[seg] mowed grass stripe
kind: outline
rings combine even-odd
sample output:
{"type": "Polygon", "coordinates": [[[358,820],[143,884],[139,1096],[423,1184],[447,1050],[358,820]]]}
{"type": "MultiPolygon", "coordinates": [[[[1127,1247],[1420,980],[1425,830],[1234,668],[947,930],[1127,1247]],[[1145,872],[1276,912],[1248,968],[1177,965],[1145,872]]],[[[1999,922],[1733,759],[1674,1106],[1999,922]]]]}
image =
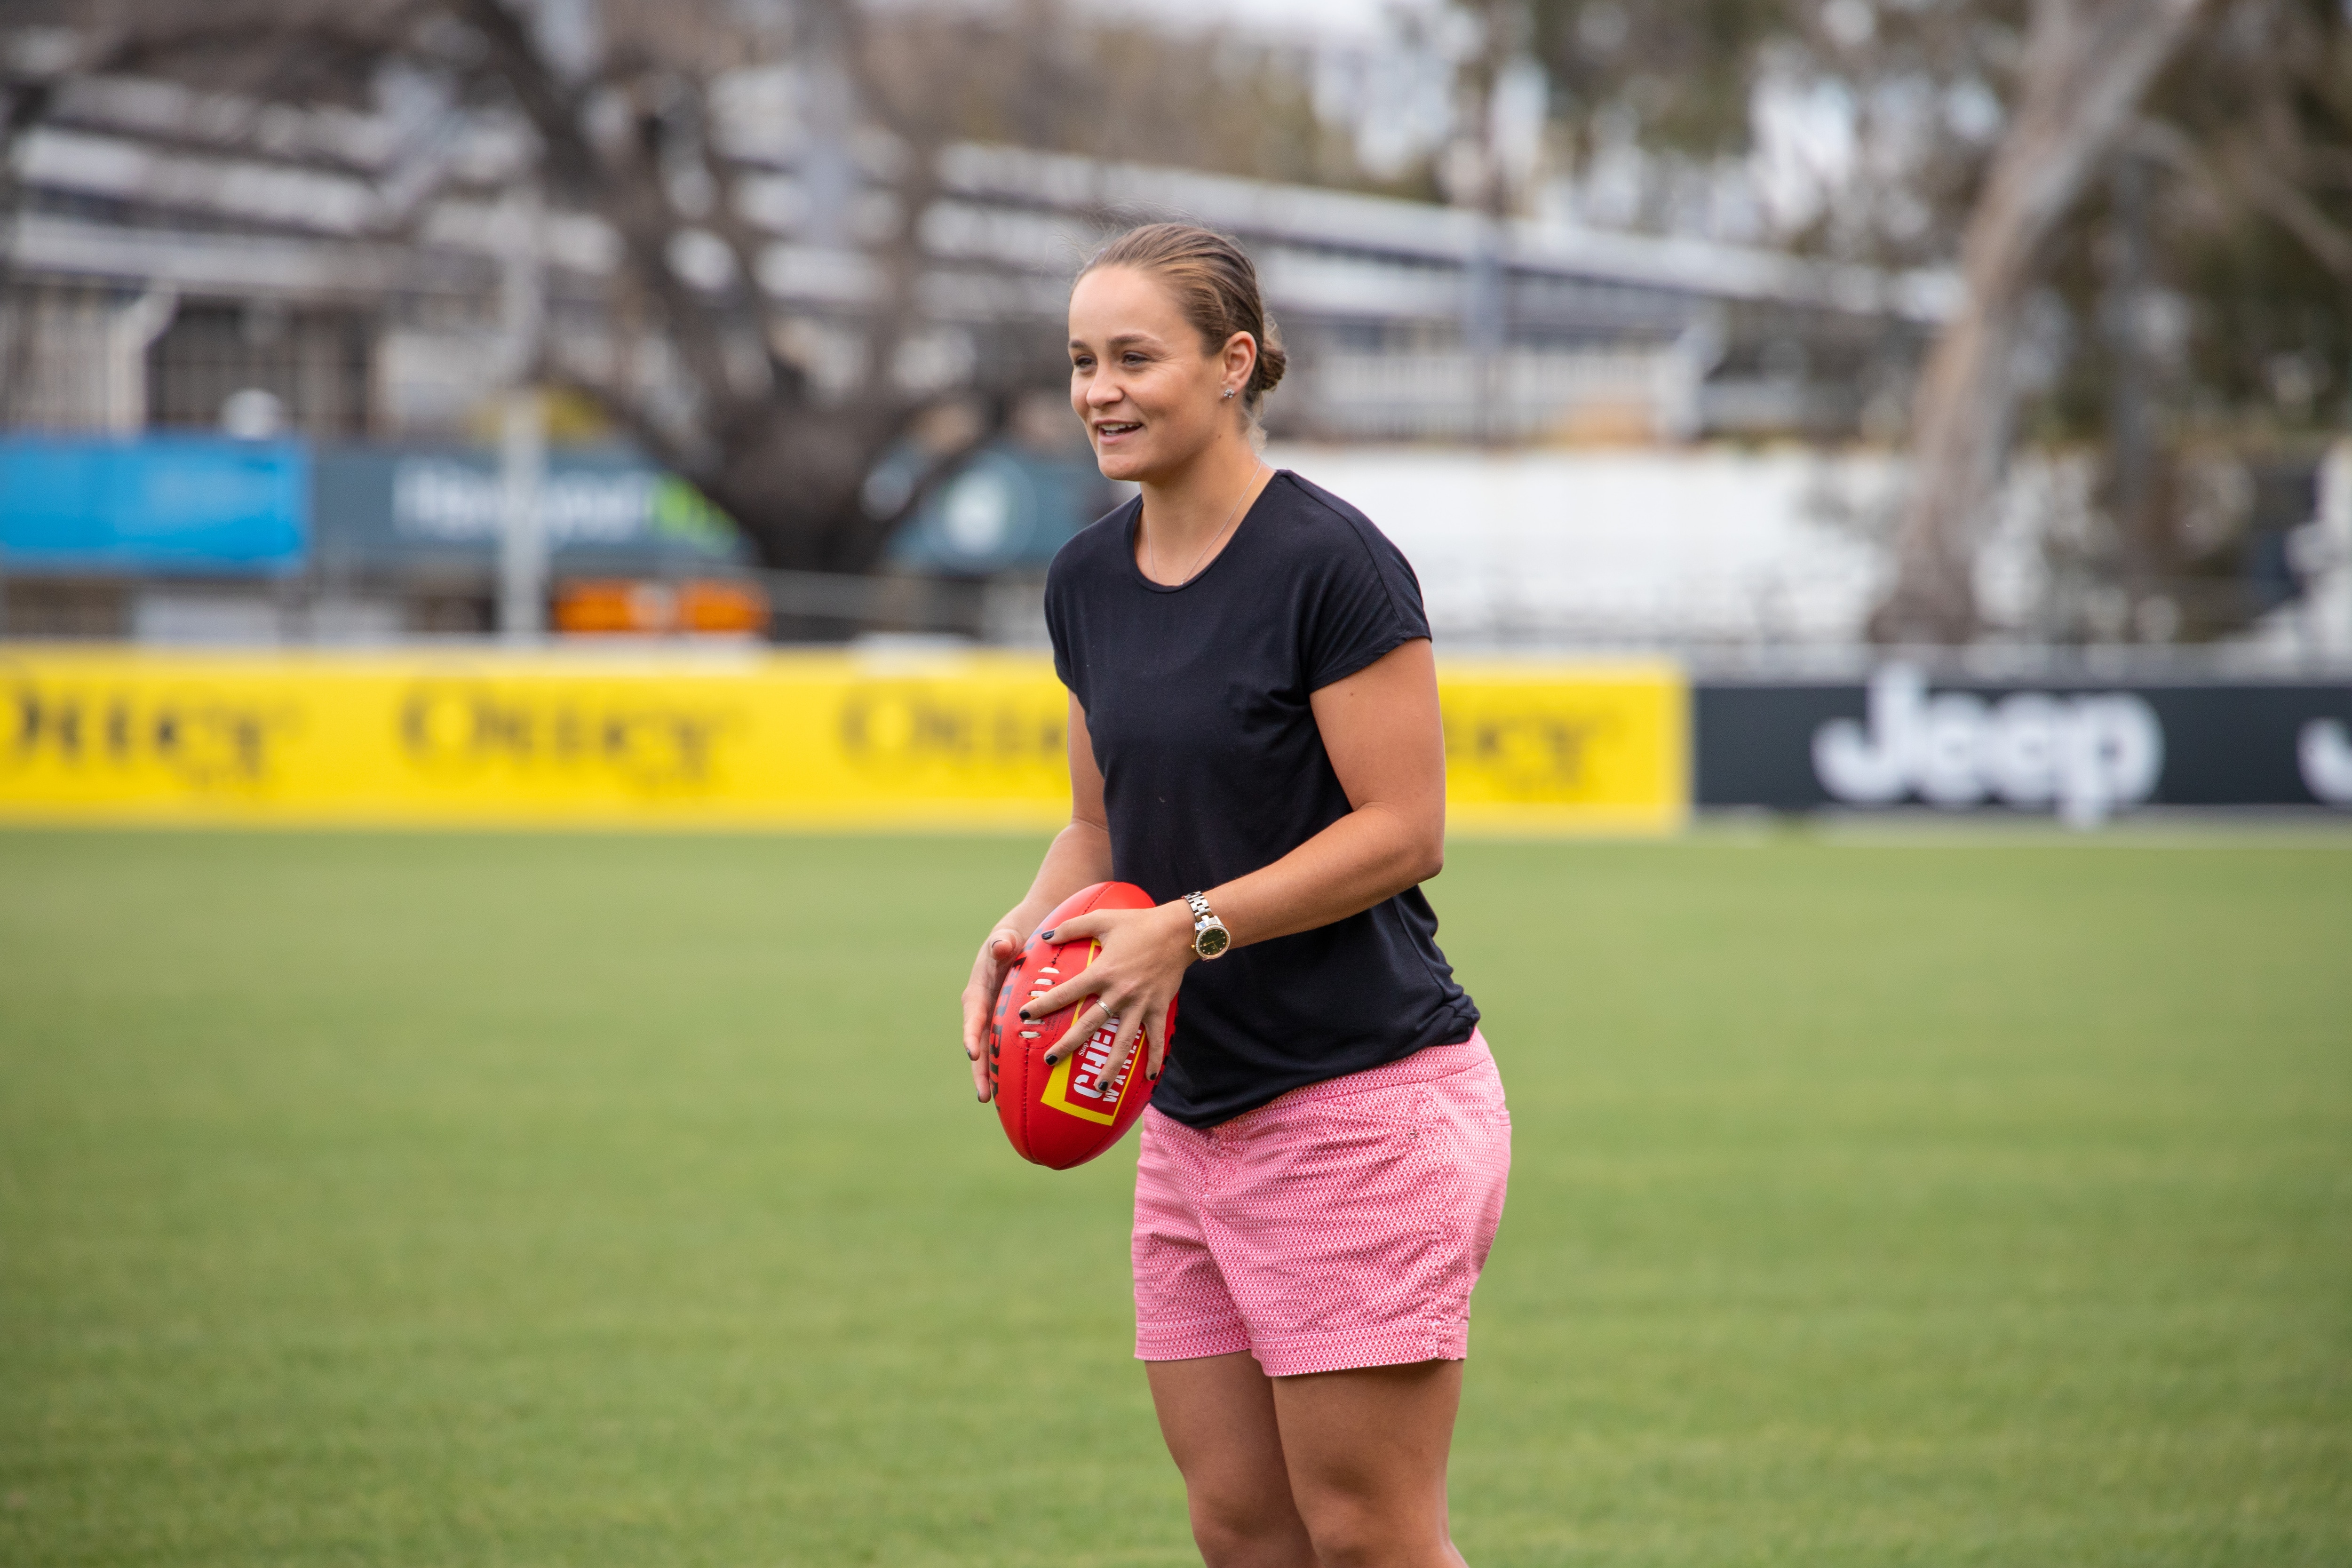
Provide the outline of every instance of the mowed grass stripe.
{"type": "MultiPolygon", "coordinates": [[[[1132,1152],[1059,1176],[1020,1165],[965,1086],[952,1015],[972,942],[1033,870],[1037,846],[1016,839],[0,834],[0,1562],[14,1563],[1181,1563],[1194,1558],[1129,1345],[1124,1235],[1132,1152]]],[[[1650,846],[1461,845],[1432,894],[1505,1067],[1517,1127],[1512,1203],[1479,1306],[1454,1482],[1457,1536],[1477,1564],[2330,1563],[2352,1560],[2352,858],[2284,847],[1913,848],[1797,840],[1650,846]]]]}

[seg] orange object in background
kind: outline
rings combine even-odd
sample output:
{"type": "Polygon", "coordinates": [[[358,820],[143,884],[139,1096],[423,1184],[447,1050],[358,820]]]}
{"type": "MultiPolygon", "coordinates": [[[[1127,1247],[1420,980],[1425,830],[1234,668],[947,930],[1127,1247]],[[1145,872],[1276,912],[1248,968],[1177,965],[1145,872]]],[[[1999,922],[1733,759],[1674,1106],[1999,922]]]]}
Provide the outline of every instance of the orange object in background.
{"type": "Polygon", "coordinates": [[[572,634],[706,634],[741,635],[763,633],[769,623],[769,606],[763,591],[754,583],[727,579],[700,579],[676,583],[634,580],[572,580],[559,587],[553,620],[558,631],[572,634]]]}

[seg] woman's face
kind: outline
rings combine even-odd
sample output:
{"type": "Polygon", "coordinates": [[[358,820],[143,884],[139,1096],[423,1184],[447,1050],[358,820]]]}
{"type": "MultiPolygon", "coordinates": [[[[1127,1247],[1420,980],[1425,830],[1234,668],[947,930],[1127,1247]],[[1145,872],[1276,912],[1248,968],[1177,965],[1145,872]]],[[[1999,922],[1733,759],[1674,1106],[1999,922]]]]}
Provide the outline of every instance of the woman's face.
{"type": "Polygon", "coordinates": [[[1221,437],[1240,435],[1239,393],[1255,363],[1255,342],[1245,333],[1235,333],[1221,353],[1204,349],[1200,334],[1183,317],[1168,291],[1152,276],[1131,268],[1111,266],[1082,276],[1071,296],[1068,316],[1072,405],[1085,425],[1103,475],[1115,479],[1145,481],[1181,468],[1221,437]],[[1222,395],[1228,386],[1236,392],[1231,400],[1222,395]]]}

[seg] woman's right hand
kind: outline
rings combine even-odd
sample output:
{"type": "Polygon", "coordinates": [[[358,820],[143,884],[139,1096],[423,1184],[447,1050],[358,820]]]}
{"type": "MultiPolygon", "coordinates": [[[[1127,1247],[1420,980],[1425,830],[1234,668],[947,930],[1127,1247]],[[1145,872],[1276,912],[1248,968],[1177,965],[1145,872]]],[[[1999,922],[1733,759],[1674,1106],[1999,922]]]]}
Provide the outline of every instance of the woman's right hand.
{"type": "Polygon", "coordinates": [[[1003,981],[1022,951],[1023,941],[1017,929],[1010,921],[999,924],[982,944],[963,995],[963,1046],[970,1059],[977,1099],[984,1104],[992,1096],[985,1052],[989,1022],[1003,981]]]}

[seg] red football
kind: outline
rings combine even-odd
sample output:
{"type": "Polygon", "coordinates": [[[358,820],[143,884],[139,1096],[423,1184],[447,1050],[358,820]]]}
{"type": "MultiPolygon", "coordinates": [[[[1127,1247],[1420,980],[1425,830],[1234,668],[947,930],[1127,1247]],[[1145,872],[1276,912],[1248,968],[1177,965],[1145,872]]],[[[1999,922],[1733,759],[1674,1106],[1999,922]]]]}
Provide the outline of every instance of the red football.
{"type": "MultiPolygon", "coordinates": [[[[1091,937],[1048,943],[1034,933],[1003,984],[988,1032],[988,1071],[1002,1125],[1017,1152],[1033,1163],[1061,1171],[1086,1163],[1117,1143],[1148,1104],[1155,1079],[1146,1076],[1149,1045],[1139,1035],[1127,1066],[1112,1082],[1102,1081],[1115,1046],[1116,1029],[1106,1025],[1057,1065],[1047,1069],[1043,1056],[1069,1028],[1076,1013],[1096,1002],[1090,995],[1042,1019],[1024,1023],[1017,1015],[1022,1003],[1083,973],[1100,949],[1091,937]]],[[[1083,889],[1057,906],[1040,925],[1039,931],[1054,931],[1069,919],[1094,909],[1150,909],[1157,903],[1143,889],[1128,883],[1104,882],[1083,889]]],[[[1176,1005],[1171,999],[1165,1024],[1171,1050],[1176,1005]]]]}

